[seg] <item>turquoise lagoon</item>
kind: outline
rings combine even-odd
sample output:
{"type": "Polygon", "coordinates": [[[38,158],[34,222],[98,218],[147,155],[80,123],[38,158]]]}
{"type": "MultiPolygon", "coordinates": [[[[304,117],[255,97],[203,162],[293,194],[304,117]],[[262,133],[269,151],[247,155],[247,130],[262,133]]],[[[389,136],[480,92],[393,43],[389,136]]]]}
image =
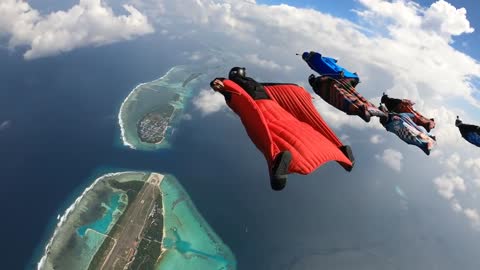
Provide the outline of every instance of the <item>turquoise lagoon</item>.
{"type": "MultiPolygon", "coordinates": [[[[45,253],[38,265],[38,269],[87,269],[90,263],[104,241],[113,226],[119,219],[128,203],[128,196],[121,190],[112,188],[108,183],[109,178],[120,182],[139,181],[145,181],[150,174],[143,172],[123,172],[121,173],[111,173],[97,178],[67,210],[61,218],[54,233],[45,249],[45,253]]],[[[225,270],[236,269],[235,257],[229,248],[216,234],[207,222],[201,215],[180,183],[171,175],[165,175],[159,187],[162,197],[164,223],[162,245],[162,252],[156,270],[180,269],[187,270],[192,269],[225,270]]]]}
{"type": "Polygon", "coordinates": [[[163,250],[158,268],[158,270],[176,270],[180,269],[189,270],[205,269],[218,270],[225,270],[236,269],[236,261],[234,255],[227,245],[224,244],[207,222],[201,215],[180,183],[172,176],[168,176],[160,183],[164,208],[164,233],[162,247],[163,250]]]}
{"type": "Polygon", "coordinates": [[[123,212],[118,209],[120,203],[125,203],[121,196],[124,193],[113,193],[110,200],[109,204],[102,203],[102,207],[107,210],[102,218],[90,224],[84,225],[77,229],[77,233],[82,237],[83,237],[88,229],[90,229],[100,233],[104,234],[108,233],[110,225],[114,223],[114,216],[118,216],[115,220],[118,220],[118,217],[123,212]]]}
{"type": "Polygon", "coordinates": [[[105,239],[112,226],[117,222],[123,211],[128,203],[128,196],[122,191],[111,187],[108,183],[108,179],[115,179],[121,181],[128,181],[133,179],[142,180],[146,173],[128,172],[123,173],[113,173],[104,175],[98,178],[88,187],[83,192],[65,212],[60,219],[54,232],[45,249],[45,253],[38,265],[38,269],[87,269],[93,257],[105,239]]]}

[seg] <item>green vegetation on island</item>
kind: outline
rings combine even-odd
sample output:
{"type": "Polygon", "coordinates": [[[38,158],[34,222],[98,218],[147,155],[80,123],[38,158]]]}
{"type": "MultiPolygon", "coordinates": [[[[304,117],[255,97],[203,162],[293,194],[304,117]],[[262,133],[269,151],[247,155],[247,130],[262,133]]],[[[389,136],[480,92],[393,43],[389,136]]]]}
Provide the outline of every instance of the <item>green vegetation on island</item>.
{"type": "Polygon", "coordinates": [[[202,269],[221,270],[236,270],[236,259],[230,250],[215,233],[198,211],[183,188],[173,176],[154,173],[144,173],[128,172],[105,175],[96,180],[75,202],[61,219],[53,236],[46,248],[45,254],[39,263],[39,269],[96,269],[169,270],[173,269],[192,270],[202,269]]]}

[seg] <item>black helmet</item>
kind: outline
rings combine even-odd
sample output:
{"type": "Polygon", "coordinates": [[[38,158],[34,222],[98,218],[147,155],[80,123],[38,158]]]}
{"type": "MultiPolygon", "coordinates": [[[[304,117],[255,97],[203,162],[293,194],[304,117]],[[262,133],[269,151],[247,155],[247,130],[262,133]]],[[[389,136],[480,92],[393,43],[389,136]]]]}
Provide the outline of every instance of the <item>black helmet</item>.
{"type": "Polygon", "coordinates": [[[230,70],[229,75],[229,79],[230,79],[234,76],[240,75],[239,76],[241,77],[245,77],[246,75],[246,69],[243,67],[234,67],[230,70]]]}
{"type": "Polygon", "coordinates": [[[388,99],[388,95],[384,92],[381,98],[381,103],[386,103],[386,102],[388,99]]]}
{"type": "Polygon", "coordinates": [[[458,115],[457,118],[455,122],[455,125],[458,127],[461,123],[462,125],[462,122],[459,117],[458,115]]]}

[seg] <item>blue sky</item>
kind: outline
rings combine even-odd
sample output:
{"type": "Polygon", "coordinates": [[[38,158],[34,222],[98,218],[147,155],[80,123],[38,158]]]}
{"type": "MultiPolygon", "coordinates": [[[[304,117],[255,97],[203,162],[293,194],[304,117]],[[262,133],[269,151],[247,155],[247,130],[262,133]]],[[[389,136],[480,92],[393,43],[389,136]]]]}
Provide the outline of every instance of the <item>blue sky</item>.
{"type": "MultiPolygon", "coordinates": [[[[480,50],[478,50],[477,44],[480,44],[480,13],[477,12],[480,10],[480,1],[472,0],[449,0],[448,2],[457,8],[464,7],[467,11],[467,18],[470,22],[471,26],[476,30],[470,34],[465,34],[455,37],[453,47],[473,57],[478,60],[480,60],[480,50]]],[[[260,0],[256,3],[263,4],[282,4],[282,3],[297,7],[311,8],[340,17],[354,21],[356,21],[358,17],[351,9],[358,9],[363,6],[355,0],[341,0],[329,1],[307,0],[260,0]]],[[[429,6],[437,0],[417,0],[416,2],[425,7],[429,6]]]]}

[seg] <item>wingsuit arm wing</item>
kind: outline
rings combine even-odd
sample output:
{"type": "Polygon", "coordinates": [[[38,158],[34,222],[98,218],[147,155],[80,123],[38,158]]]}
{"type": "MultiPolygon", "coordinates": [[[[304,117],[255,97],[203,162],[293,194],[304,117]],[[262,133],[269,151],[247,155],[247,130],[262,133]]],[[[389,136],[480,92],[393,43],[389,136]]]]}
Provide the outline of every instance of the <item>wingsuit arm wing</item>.
{"type": "Polygon", "coordinates": [[[252,97],[241,87],[233,81],[227,79],[223,81],[225,90],[233,94],[233,99],[237,94],[244,97],[236,101],[241,103],[239,107],[242,112],[236,112],[239,116],[244,126],[247,127],[246,132],[260,151],[264,154],[268,162],[272,163],[271,157],[275,156],[279,151],[278,147],[274,143],[270,132],[267,126],[266,121],[262,113],[258,109],[257,105],[252,97]]]}
{"type": "Polygon", "coordinates": [[[408,99],[403,99],[402,102],[406,104],[412,106],[416,104],[412,101],[408,99]]]}
{"type": "Polygon", "coordinates": [[[480,126],[473,125],[467,124],[461,124],[460,127],[461,131],[463,131],[465,133],[475,132],[479,134],[480,134],[480,126]]]}

